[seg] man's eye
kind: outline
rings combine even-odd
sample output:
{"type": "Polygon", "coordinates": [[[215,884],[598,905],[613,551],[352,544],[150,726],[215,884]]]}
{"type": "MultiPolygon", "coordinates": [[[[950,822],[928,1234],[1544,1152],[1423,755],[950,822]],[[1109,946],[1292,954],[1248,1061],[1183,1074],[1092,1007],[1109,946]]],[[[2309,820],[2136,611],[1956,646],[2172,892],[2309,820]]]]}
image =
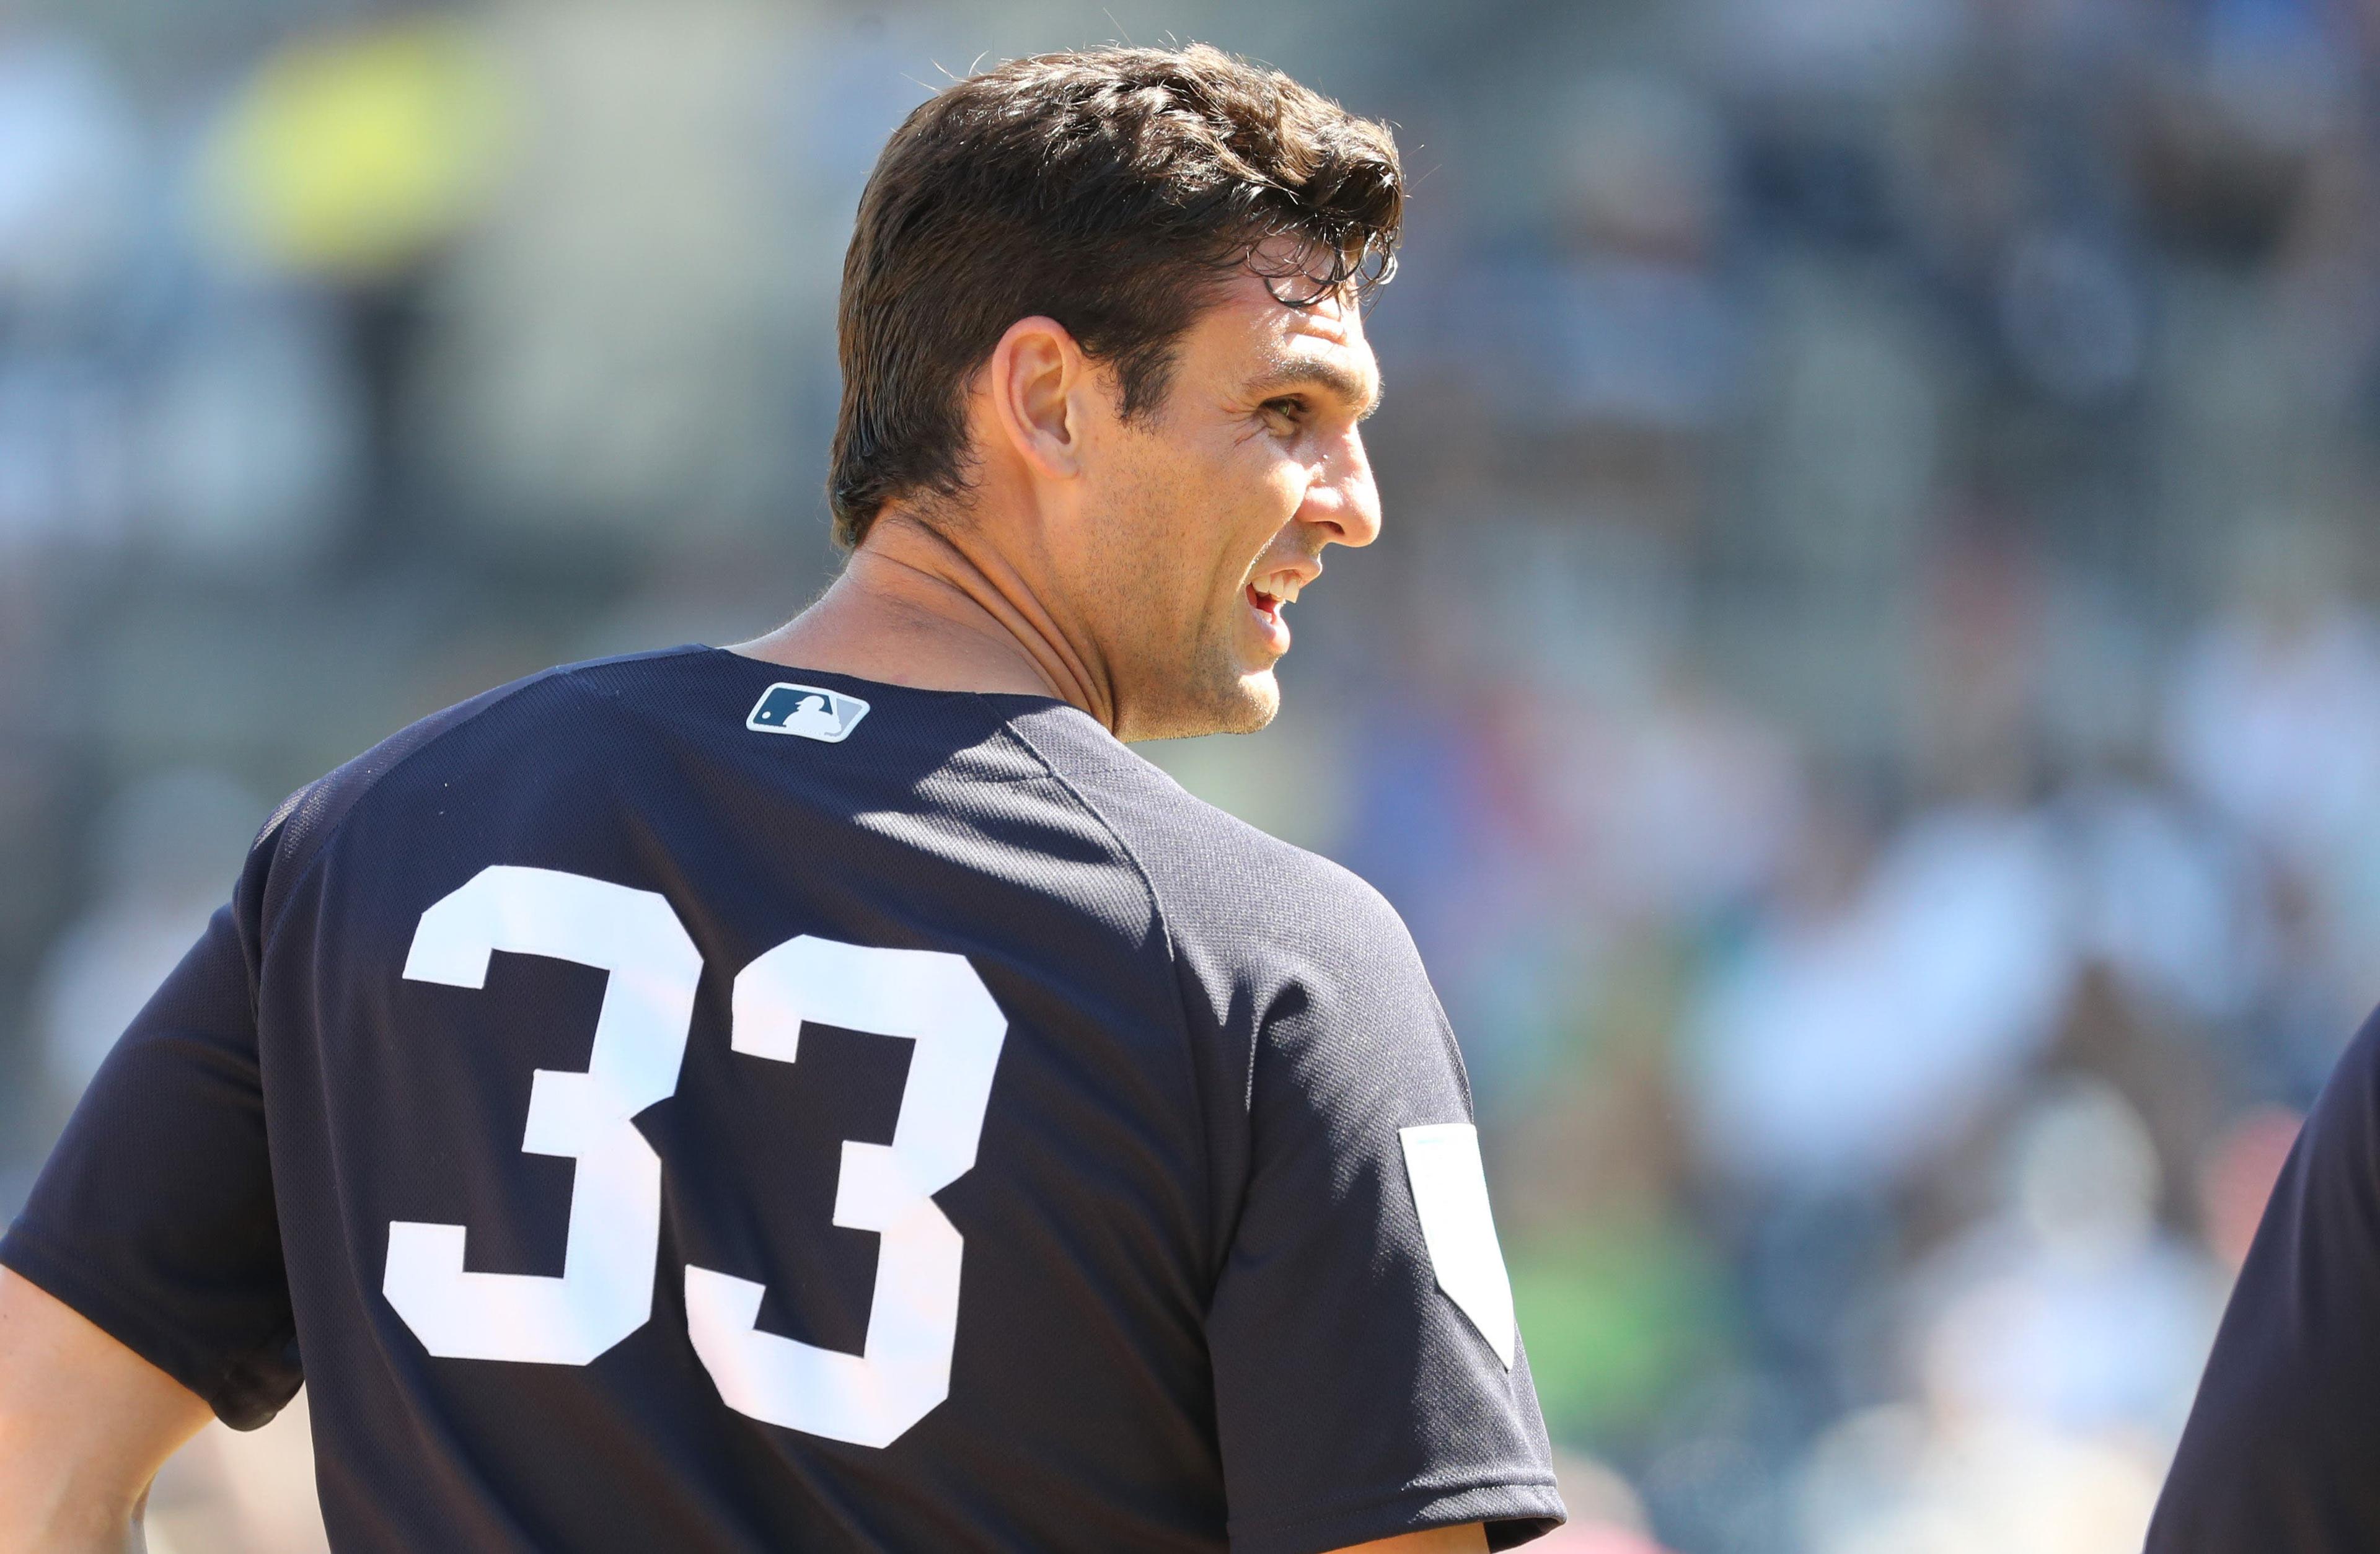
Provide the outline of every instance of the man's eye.
{"type": "Polygon", "coordinates": [[[1286,431],[1301,425],[1305,418],[1305,407],[1303,401],[1293,398],[1279,398],[1266,402],[1260,409],[1277,431],[1286,431]]]}

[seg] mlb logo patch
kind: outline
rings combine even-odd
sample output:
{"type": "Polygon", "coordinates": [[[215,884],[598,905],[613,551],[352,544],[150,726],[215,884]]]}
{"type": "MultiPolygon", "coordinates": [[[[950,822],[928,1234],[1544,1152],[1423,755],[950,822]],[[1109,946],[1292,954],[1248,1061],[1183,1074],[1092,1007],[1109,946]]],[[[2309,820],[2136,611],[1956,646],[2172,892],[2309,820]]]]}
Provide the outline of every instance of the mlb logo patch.
{"type": "Polygon", "coordinates": [[[869,703],[855,697],[819,687],[780,682],[768,688],[747,719],[747,728],[756,732],[795,735],[829,743],[839,743],[848,736],[869,710],[869,703]]]}

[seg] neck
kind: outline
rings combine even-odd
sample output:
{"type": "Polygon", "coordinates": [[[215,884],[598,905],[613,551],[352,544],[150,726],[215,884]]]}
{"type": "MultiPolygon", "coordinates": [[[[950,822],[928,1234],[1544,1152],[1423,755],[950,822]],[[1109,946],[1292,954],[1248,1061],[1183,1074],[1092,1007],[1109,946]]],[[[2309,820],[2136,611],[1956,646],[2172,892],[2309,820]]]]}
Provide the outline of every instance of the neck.
{"type": "Polygon", "coordinates": [[[1012,562],[987,547],[956,540],[907,513],[890,509],[879,516],[838,578],[812,606],[775,631],[729,650],[760,661],[922,688],[1040,695],[1066,700],[1114,732],[1118,726],[1113,686],[1096,655],[1071,637],[1012,562]]]}

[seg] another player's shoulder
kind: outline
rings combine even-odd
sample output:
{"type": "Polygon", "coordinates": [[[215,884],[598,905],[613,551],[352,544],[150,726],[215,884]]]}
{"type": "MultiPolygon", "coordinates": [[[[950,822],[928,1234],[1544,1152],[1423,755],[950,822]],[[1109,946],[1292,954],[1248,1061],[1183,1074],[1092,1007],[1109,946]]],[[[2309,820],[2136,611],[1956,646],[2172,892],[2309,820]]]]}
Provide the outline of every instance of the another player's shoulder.
{"type": "Polygon", "coordinates": [[[2345,1048],[2305,1119],[2298,1148],[2311,1168],[2305,1184],[2308,1190],[2347,1192],[2368,1204],[2380,1203],[2380,1011],[2374,1012],[2345,1048]]]}

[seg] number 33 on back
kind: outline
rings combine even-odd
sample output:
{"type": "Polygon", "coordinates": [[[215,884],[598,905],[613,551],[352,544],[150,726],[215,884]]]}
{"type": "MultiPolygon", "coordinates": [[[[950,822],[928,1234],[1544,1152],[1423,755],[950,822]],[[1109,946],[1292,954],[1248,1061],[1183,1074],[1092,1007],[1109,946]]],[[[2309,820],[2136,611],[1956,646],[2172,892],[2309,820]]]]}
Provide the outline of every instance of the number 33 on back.
{"type": "MultiPolygon", "coordinates": [[[[584,1366],[649,1320],[660,1228],[662,1160],[631,1119],[676,1090],[702,959],[662,895],[566,872],[492,865],[423,913],[403,974],[408,979],[481,989],[492,951],[551,956],[609,972],[587,1071],[535,1070],[523,1150],[577,1160],[563,1273],[559,1277],[466,1271],[464,1225],[392,1220],[382,1293],[434,1356],[584,1366]]],[[[689,1340],[726,1403],[749,1416],[804,1432],[877,1448],[888,1445],[948,1395],[964,1242],[930,1196],[972,1168],[1007,1023],[971,965],[959,953],[858,946],[804,934],[760,954],[734,979],[731,1048],[740,1053],[792,1063],[805,1019],[914,1040],[915,1051],[891,1146],[845,1140],[832,1223],[881,1233],[879,1267],[863,1355],[828,1350],[754,1329],[762,1284],[690,1264],[684,1271],[689,1340]]]]}

